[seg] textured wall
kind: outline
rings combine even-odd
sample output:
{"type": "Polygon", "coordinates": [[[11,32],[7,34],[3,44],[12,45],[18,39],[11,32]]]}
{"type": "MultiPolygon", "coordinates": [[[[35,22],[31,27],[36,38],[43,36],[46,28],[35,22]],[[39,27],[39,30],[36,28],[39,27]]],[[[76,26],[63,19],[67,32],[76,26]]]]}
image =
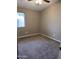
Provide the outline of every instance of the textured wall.
{"type": "Polygon", "coordinates": [[[61,39],[61,4],[59,3],[55,3],[57,4],[52,5],[46,9],[40,12],[34,11],[29,9],[19,8],[18,6],[17,11],[19,11],[24,12],[26,16],[25,19],[26,27],[24,28],[18,28],[18,35],[30,34],[30,33],[34,34],[32,33],[39,33],[39,32],[50,36],[53,37],[54,37],[58,40],[60,41],[61,39]]]}
{"type": "Polygon", "coordinates": [[[26,26],[23,28],[18,28],[17,31],[18,36],[28,34],[34,33],[38,33],[39,31],[39,27],[40,15],[39,17],[40,13],[41,12],[34,11],[29,9],[19,8],[18,6],[17,11],[20,12],[24,12],[25,14],[25,22],[26,26]]]}
{"type": "Polygon", "coordinates": [[[41,18],[42,18],[41,21],[41,33],[46,34],[53,37],[53,36],[58,40],[60,41],[61,39],[61,4],[59,3],[55,3],[57,4],[52,5],[48,8],[42,11],[41,18]]]}

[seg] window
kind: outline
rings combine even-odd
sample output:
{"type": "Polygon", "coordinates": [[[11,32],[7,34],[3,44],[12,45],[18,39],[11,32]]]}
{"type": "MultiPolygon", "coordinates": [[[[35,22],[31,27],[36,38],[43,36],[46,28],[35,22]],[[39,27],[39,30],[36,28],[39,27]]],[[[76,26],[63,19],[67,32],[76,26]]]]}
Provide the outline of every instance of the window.
{"type": "Polygon", "coordinates": [[[18,12],[17,13],[17,27],[25,27],[25,17],[24,13],[18,12]]]}

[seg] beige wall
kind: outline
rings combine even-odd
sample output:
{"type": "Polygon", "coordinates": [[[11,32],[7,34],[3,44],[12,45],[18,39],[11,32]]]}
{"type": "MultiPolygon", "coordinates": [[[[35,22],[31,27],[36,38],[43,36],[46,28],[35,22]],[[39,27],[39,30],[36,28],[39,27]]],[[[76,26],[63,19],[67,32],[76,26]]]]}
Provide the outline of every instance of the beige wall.
{"type": "Polygon", "coordinates": [[[17,32],[18,36],[21,35],[34,33],[38,33],[39,31],[39,24],[40,18],[39,14],[40,16],[40,12],[34,11],[29,9],[19,8],[18,6],[17,11],[20,12],[24,12],[25,14],[25,22],[26,26],[23,28],[18,28],[17,32]]]}
{"type": "Polygon", "coordinates": [[[57,4],[52,5],[48,8],[42,11],[41,18],[42,18],[41,21],[41,33],[48,35],[53,37],[53,36],[58,40],[60,41],[61,39],[61,9],[60,11],[61,7],[60,3],[55,3],[57,4]]]}
{"type": "Polygon", "coordinates": [[[25,19],[26,27],[24,28],[18,28],[18,35],[30,34],[30,33],[34,34],[32,33],[39,33],[39,32],[50,36],[53,37],[55,37],[57,41],[58,39],[60,42],[61,38],[61,9],[60,11],[61,7],[60,3],[55,3],[57,4],[52,5],[48,8],[44,10],[41,12],[34,11],[29,9],[19,8],[18,6],[17,11],[20,12],[18,11],[23,12],[24,12],[26,16],[25,19]]]}

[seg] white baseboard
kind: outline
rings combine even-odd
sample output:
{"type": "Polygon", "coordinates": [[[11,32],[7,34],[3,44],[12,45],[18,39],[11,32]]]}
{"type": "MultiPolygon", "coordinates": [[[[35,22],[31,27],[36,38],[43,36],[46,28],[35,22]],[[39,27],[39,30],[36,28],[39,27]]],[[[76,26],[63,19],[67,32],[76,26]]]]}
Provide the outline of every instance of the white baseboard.
{"type": "Polygon", "coordinates": [[[48,38],[56,41],[60,43],[61,41],[60,40],[56,40],[56,39],[47,35],[39,33],[33,33],[35,34],[30,34],[17,37],[17,38],[21,38],[33,36],[40,35],[44,36],[48,38]]]}
{"type": "Polygon", "coordinates": [[[62,41],[58,40],[57,40],[54,38],[44,34],[39,34],[41,35],[53,40],[54,40],[60,43],[62,41]]]}
{"type": "Polygon", "coordinates": [[[33,36],[39,35],[39,33],[35,33],[33,34],[29,34],[17,37],[17,38],[21,38],[33,36]]]}

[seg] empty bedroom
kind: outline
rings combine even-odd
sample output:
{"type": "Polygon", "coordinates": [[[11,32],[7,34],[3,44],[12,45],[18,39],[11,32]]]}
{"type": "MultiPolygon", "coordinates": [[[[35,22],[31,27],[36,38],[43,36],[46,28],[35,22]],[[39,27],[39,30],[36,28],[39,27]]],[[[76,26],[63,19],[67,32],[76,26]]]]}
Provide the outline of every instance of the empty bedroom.
{"type": "Polygon", "coordinates": [[[17,59],[61,59],[60,56],[61,58],[60,54],[61,56],[61,0],[17,0],[17,59]]]}

